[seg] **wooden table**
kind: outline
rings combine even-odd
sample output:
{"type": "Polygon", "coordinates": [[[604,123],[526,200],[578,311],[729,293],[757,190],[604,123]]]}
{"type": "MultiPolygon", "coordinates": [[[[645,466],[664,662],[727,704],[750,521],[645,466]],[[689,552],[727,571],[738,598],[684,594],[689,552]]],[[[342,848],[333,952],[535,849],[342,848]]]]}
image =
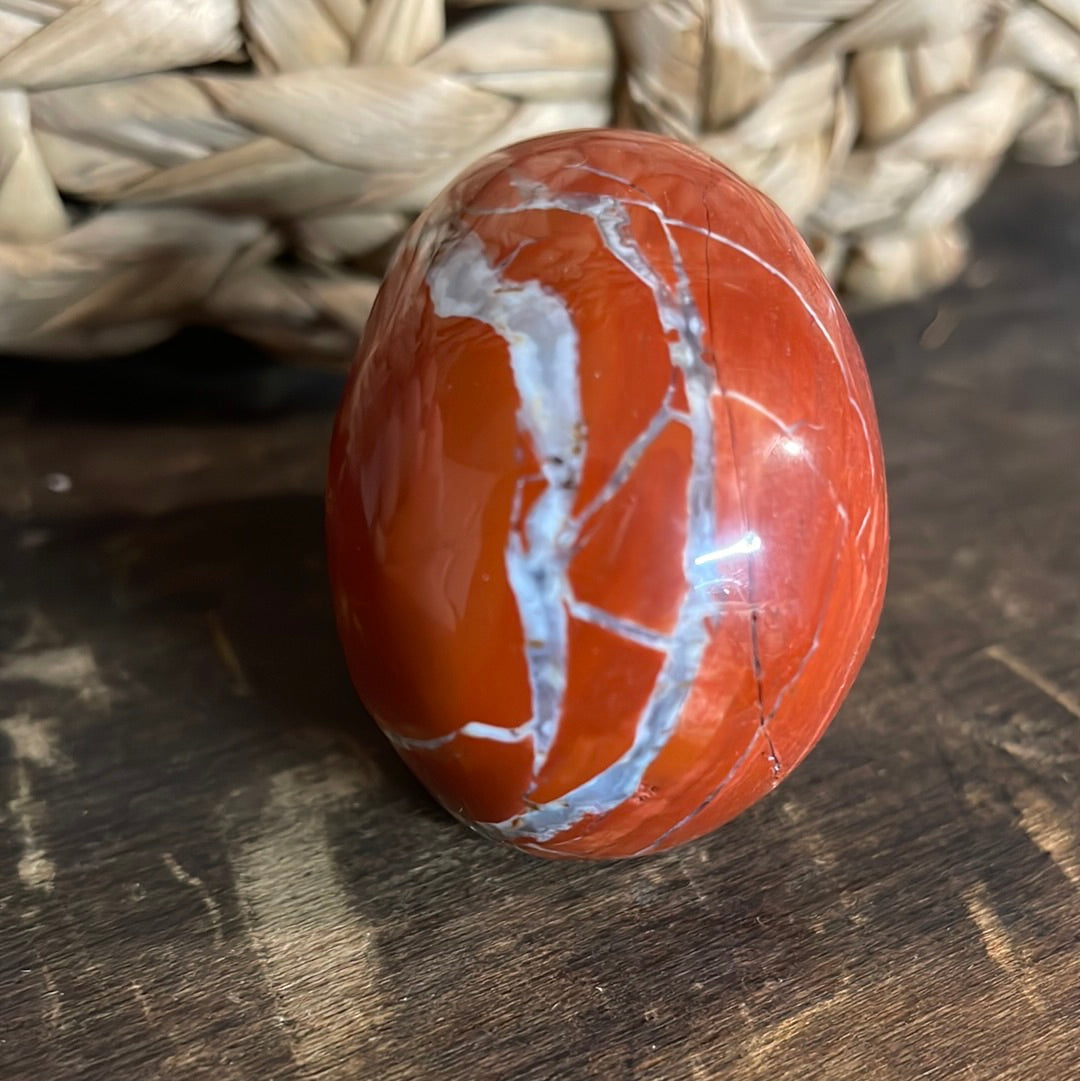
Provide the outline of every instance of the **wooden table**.
{"type": "Polygon", "coordinates": [[[135,364],[61,368],[6,363],[0,446],[3,581],[0,599],[0,1063],[1,1081],[189,1079],[680,1081],[926,1079],[1064,1081],[1080,1078],[1080,208],[1080,172],[1010,169],[978,211],[979,256],[966,281],[939,298],[857,319],[878,399],[889,467],[894,542],[890,590],[880,633],[855,690],[818,750],[776,794],[706,841],[652,861],[610,865],[546,864],[496,848],[466,832],[430,804],[362,713],[343,672],[324,585],[320,493],[326,437],[338,378],[235,366],[215,374],[196,339],[135,364]]]}

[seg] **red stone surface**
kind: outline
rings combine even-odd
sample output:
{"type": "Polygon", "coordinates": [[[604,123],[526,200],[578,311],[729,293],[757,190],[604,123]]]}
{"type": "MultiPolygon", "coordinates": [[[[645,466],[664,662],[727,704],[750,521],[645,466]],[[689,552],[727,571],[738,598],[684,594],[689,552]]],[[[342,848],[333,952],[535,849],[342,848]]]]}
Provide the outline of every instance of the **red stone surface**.
{"type": "Polygon", "coordinates": [[[887,520],[880,442],[864,363],[840,307],[794,227],[769,201],[698,151],[639,132],[585,132],[544,137],[487,157],[438,198],[407,237],[380,293],[341,407],[332,445],[327,505],[330,568],[341,637],[358,693],[411,767],[450,811],[493,836],[545,856],[609,858],[662,850],[718,827],[776,786],[820,738],[858,673],[878,619],[886,578],[887,520]]]}

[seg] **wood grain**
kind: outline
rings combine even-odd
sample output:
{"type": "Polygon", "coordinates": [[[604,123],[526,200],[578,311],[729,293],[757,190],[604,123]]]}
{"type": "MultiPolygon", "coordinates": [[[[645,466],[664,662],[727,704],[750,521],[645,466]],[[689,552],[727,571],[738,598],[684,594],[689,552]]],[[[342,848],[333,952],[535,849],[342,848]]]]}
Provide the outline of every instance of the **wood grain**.
{"type": "Polygon", "coordinates": [[[857,321],[875,386],[888,459],[893,527],[892,575],[882,628],[857,687],[818,750],[777,793],[710,839],[664,857],[622,865],[549,865],[494,848],[450,821],[428,801],[360,711],[343,671],[323,580],[320,486],[334,383],[324,376],[227,366],[196,381],[178,374],[191,340],[158,357],[157,396],[120,364],[93,370],[10,364],[0,416],[0,943],[0,1077],[5,1081],[171,1078],[428,1081],[561,1078],[676,1081],[941,1078],[1064,1081],[1080,1076],[1080,708],[1080,314],[1080,172],[1012,169],[994,189],[977,222],[979,258],[967,280],[936,300],[876,313],[857,321]]]}

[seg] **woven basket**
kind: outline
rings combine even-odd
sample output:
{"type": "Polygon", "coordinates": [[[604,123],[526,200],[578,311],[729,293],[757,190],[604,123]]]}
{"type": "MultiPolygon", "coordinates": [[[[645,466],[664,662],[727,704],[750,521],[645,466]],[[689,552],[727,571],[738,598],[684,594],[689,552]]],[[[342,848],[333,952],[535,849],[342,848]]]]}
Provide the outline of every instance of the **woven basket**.
{"type": "Polygon", "coordinates": [[[353,350],[391,246],[414,214],[466,163],[501,144],[554,129],[617,123],[645,127],[697,142],[773,196],[800,224],[830,276],[851,294],[878,301],[914,295],[952,279],[966,258],[962,217],[1012,145],[1048,164],[1077,156],[1080,89],[1080,0],[1010,3],[981,0],[584,0],[560,6],[426,0],[8,0],[0,4],[0,351],[56,356],[91,356],[143,348],[192,323],[220,326],[293,358],[342,358],[353,350]]]}

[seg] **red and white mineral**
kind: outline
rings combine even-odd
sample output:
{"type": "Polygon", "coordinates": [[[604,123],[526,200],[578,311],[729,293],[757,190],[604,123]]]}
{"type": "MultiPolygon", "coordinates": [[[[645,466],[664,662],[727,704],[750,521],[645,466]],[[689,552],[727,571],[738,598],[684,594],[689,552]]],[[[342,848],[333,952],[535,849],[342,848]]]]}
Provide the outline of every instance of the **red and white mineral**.
{"type": "Polygon", "coordinates": [[[435,200],[402,243],[377,301],[337,419],[327,495],[328,552],[340,634],[359,695],[409,765],[447,809],[483,832],[527,851],[550,857],[625,858],[665,849],[712,831],[774,788],[814,747],[856,678],[878,621],[886,579],[887,517],[881,448],[868,378],[857,344],[836,298],[794,226],[772,203],[705,154],[664,138],[631,132],[587,131],[545,137],[498,152],[476,165],[435,200]]]}

